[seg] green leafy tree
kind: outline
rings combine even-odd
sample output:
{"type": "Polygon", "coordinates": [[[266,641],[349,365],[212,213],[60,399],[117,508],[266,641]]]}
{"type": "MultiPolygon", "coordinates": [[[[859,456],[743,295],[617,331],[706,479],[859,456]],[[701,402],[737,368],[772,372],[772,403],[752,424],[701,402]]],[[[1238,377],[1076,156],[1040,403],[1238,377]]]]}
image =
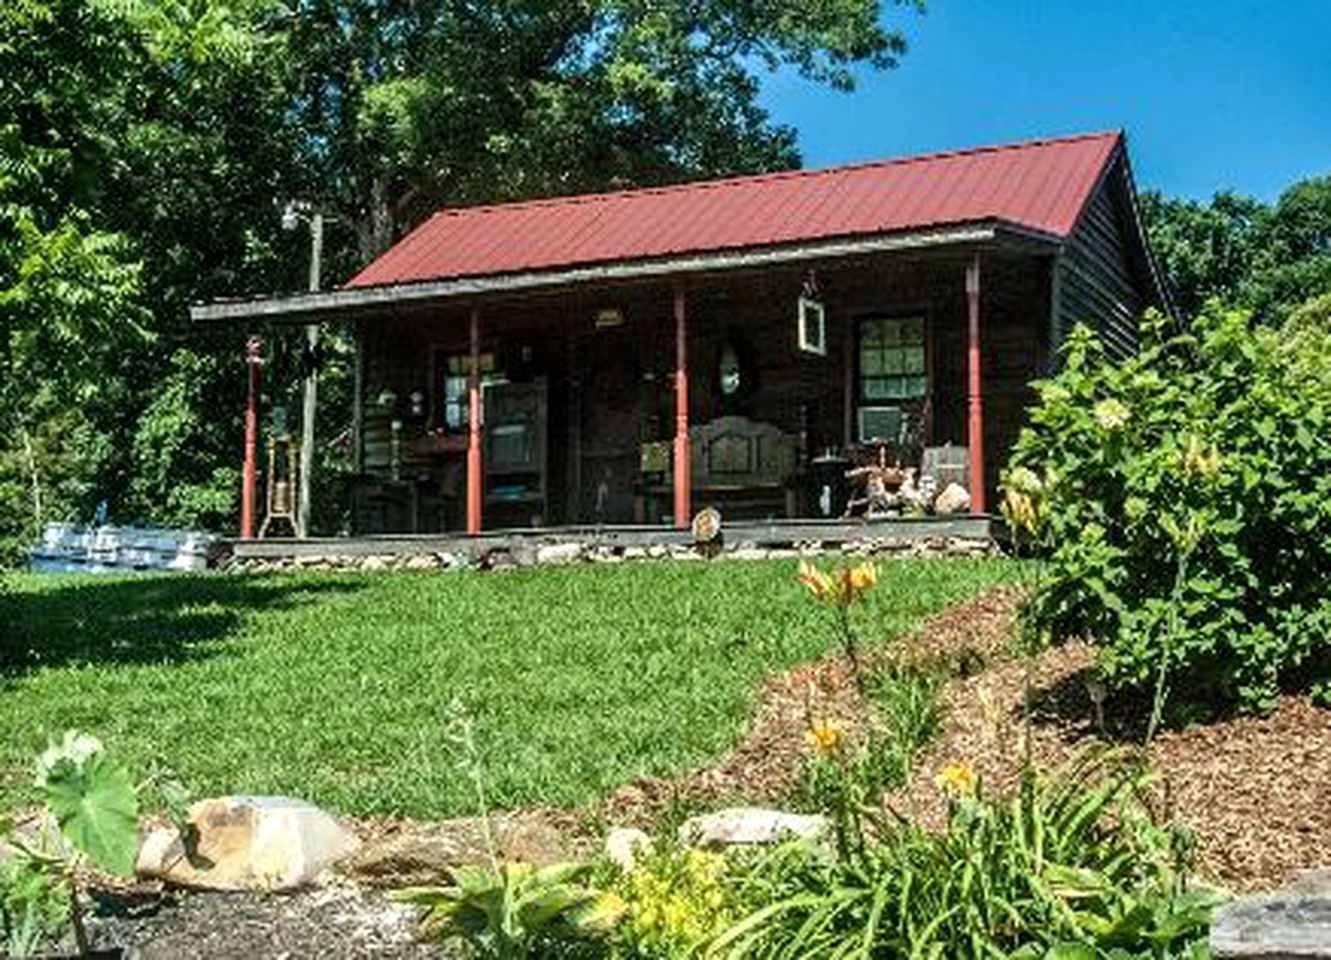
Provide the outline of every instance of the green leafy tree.
{"type": "Polygon", "coordinates": [[[1185,315],[1193,315],[1210,299],[1233,303],[1239,301],[1259,258],[1268,209],[1257,200],[1227,192],[1218,193],[1208,205],[1185,199],[1168,198],[1157,192],[1146,192],[1141,196],[1142,214],[1147,227],[1150,244],[1173,294],[1176,307],[1185,315]]]}
{"type": "Polygon", "coordinates": [[[1272,206],[1231,192],[1218,192],[1209,204],[1148,193],[1142,195],[1142,210],[1151,245],[1174,295],[1176,305],[1184,315],[1194,315],[1210,300],[1252,308],[1261,318],[1277,323],[1306,299],[1331,291],[1331,176],[1295,182],[1272,206]]]}
{"type": "MultiPolygon", "coordinates": [[[[772,122],[757,101],[763,71],[784,68],[838,88],[853,86],[856,68],[889,68],[905,47],[900,33],[885,26],[879,0],[657,3],[646,0],[302,0],[291,7],[272,0],[25,0],[0,7],[0,312],[4,384],[0,389],[0,529],[21,543],[42,520],[83,515],[102,498],[120,518],[225,525],[233,503],[244,385],[239,330],[193,330],[184,322],[188,303],[216,296],[287,291],[303,287],[306,239],[279,226],[285,202],[303,198],[335,216],[324,257],[327,278],[344,278],[438,205],[672,181],[691,176],[782,168],[797,163],[793,131],[772,122]],[[66,453],[43,460],[39,436],[66,453]]],[[[336,440],[349,420],[349,390],[338,388],[325,395],[321,436],[336,440]]],[[[333,338],[329,382],[345,384],[345,343],[333,338]]],[[[324,466],[346,465],[338,450],[325,450],[324,466]]],[[[337,509],[320,508],[325,527],[337,524],[337,509]]]]}

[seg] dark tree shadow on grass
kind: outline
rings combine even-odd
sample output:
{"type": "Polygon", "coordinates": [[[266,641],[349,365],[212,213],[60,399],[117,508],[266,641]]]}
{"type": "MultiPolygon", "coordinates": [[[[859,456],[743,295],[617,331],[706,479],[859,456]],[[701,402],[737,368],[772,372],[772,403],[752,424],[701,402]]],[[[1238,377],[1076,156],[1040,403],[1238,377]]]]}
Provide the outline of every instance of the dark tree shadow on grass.
{"type": "Polygon", "coordinates": [[[140,577],[55,581],[30,590],[0,592],[0,684],[36,669],[74,665],[126,665],[179,662],[217,656],[224,640],[238,635],[248,614],[258,611],[275,610],[317,601],[322,596],[361,588],[354,579],[336,579],[296,582],[269,578],[179,575],[148,575],[140,577]]]}

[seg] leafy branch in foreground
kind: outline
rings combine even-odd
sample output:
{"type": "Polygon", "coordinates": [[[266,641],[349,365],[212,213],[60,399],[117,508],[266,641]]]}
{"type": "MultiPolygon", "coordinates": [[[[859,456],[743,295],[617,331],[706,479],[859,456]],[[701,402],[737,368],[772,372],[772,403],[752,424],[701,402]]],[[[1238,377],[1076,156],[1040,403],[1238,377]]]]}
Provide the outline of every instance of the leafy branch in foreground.
{"type": "Polygon", "coordinates": [[[44,832],[35,843],[26,842],[10,829],[9,843],[17,852],[0,874],[0,930],[9,956],[30,956],[44,939],[55,937],[71,926],[80,951],[87,952],[88,946],[76,884],[76,872],[87,864],[111,874],[132,875],[138,840],[138,803],[135,788],[126,769],[107,755],[97,738],[69,730],[59,742],[52,742],[37,760],[35,783],[59,832],[59,838],[44,832]],[[61,849],[61,838],[73,852],[70,856],[61,849]]]}

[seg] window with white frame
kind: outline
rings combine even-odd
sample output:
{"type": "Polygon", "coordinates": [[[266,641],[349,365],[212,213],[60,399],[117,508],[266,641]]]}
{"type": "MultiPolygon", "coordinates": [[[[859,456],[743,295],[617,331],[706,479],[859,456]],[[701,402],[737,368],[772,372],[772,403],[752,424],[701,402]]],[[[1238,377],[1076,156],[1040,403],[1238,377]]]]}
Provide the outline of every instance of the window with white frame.
{"type": "Polygon", "coordinates": [[[889,404],[897,402],[918,400],[926,396],[928,388],[924,319],[919,317],[867,317],[859,321],[859,361],[858,368],[860,404],[889,404]]]}

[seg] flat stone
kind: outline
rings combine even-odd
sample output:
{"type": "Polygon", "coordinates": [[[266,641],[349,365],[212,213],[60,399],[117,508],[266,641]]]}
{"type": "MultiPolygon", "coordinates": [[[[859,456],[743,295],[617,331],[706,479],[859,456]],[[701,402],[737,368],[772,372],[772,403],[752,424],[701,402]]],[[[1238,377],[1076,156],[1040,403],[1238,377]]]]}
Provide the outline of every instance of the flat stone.
{"type": "Polygon", "coordinates": [[[652,843],[650,836],[640,829],[624,827],[612,827],[607,833],[604,843],[604,851],[607,858],[625,874],[633,870],[637,857],[641,853],[650,851],[652,843]]]}
{"type": "Polygon", "coordinates": [[[680,827],[679,837],[681,844],[716,848],[743,845],[772,844],[788,838],[815,840],[823,836],[828,828],[828,820],[820,815],[802,815],[768,809],[747,808],[731,808],[690,818],[680,827]]]}
{"type": "Polygon", "coordinates": [[[252,890],[292,890],[309,884],[326,868],[355,851],[359,841],[330,814],[305,801],[286,797],[229,796],[202,800],[192,806],[186,816],[195,841],[187,844],[175,827],[152,828],[141,846],[135,869],[140,876],[198,889],[233,891],[252,890]]]}
{"type": "Polygon", "coordinates": [[[739,560],[758,560],[769,559],[770,553],[768,550],[752,545],[742,545],[728,554],[731,558],[739,560]]]}
{"type": "Polygon", "coordinates": [[[1331,957],[1331,871],[1323,870],[1305,874],[1289,885],[1274,892],[1243,897],[1217,908],[1210,935],[1211,950],[1216,960],[1326,960],[1331,957]]]}
{"type": "Polygon", "coordinates": [[[537,550],[535,557],[537,564],[567,564],[575,562],[581,559],[585,547],[580,543],[573,542],[541,545],[537,550]]]}
{"type": "MultiPolygon", "coordinates": [[[[429,823],[404,823],[389,833],[369,838],[355,852],[337,864],[339,872],[371,885],[393,887],[440,883],[457,866],[487,864],[489,859],[483,823],[477,818],[465,817],[429,823]]],[[[533,814],[518,813],[510,816],[496,816],[491,824],[498,855],[505,861],[518,861],[544,866],[567,861],[574,857],[574,851],[555,827],[533,814]]]]}

